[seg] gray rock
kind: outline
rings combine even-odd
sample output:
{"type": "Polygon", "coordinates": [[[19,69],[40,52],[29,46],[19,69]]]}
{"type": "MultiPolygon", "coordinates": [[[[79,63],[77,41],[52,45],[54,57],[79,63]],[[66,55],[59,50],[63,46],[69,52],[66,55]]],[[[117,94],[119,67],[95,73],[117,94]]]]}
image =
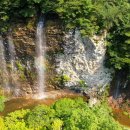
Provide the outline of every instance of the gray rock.
{"type": "Polygon", "coordinates": [[[56,65],[59,68],[56,68],[57,73],[61,75],[62,74],[67,75],[70,79],[66,84],[67,87],[77,86],[79,85],[79,81],[84,80],[88,87],[97,87],[107,85],[112,79],[112,75],[111,77],[112,70],[105,67],[104,64],[106,49],[105,42],[104,37],[105,39],[105,35],[99,36],[94,36],[90,38],[82,38],[79,31],[77,30],[76,30],[74,35],[72,32],[70,32],[66,35],[64,40],[65,42],[63,46],[64,50],[64,54],[60,55],[56,55],[56,62],[57,60],[56,65]]]}

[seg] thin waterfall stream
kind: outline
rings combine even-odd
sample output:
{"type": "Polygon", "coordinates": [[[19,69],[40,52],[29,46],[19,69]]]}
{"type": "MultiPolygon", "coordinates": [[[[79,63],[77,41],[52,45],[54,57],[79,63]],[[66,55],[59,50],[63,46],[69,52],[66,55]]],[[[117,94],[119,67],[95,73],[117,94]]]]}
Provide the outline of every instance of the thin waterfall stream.
{"type": "Polygon", "coordinates": [[[12,90],[13,92],[13,96],[14,96],[18,97],[20,94],[19,84],[20,84],[15,75],[17,70],[16,63],[17,54],[16,56],[15,46],[13,40],[13,38],[11,34],[11,32],[8,37],[8,44],[9,58],[10,63],[11,67],[10,76],[11,82],[10,83],[11,85],[9,86],[13,88],[10,88],[14,90],[12,90]]]}
{"type": "Polygon", "coordinates": [[[117,75],[115,83],[115,89],[113,97],[116,99],[120,96],[121,82],[122,76],[122,72],[119,72],[117,75]]]}
{"type": "Polygon", "coordinates": [[[5,92],[10,92],[10,90],[8,78],[8,73],[6,65],[5,55],[5,51],[2,38],[0,36],[0,74],[2,74],[2,86],[4,89],[5,90],[7,91],[5,92]]]}
{"type": "Polygon", "coordinates": [[[45,57],[45,52],[46,40],[44,30],[44,18],[41,18],[38,23],[37,25],[36,40],[36,58],[35,62],[37,74],[37,79],[38,95],[37,94],[36,98],[41,99],[45,97],[46,97],[44,92],[45,86],[45,74],[44,69],[45,71],[45,67],[44,63],[45,65],[45,60],[44,55],[45,57]]]}
{"type": "Polygon", "coordinates": [[[119,97],[120,91],[119,93],[120,85],[120,80],[117,80],[116,83],[116,88],[114,96],[115,100],[116,99],[119,97]]]}
{"type": "Polygon", "coordinates": [[[15,48],[12,37],[10,34],[8,37],[9,50],[10,60],[12,72],[13,71],[16,69],[15,61],[16,51],[15,53],[15,48]]]}

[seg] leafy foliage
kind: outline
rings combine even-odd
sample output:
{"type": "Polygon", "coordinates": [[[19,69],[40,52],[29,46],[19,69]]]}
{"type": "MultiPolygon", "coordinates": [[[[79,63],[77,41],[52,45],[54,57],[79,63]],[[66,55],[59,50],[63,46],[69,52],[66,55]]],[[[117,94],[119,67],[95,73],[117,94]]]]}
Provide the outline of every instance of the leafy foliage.
{"type": "Polygon", "coordinates": [[[11,113],[7,115],[4,119],[0,118],[0,129],[3,130],[118,130],[122,130],[122,127],[116,122],[112,116],[111,111],[107,104],[103,103],[102,103],[91,108],[86,102],[84,102],[82,98],[79,98],[74,100],[66,98],[59,100],[51,106],[40,105],[35,107],[33,110],[19,110],[11,113]]]}
{"type": "Polygon", "coordinates": [[[64,74],[62,75],[57,75],[54,79],[56,85],[62,88],[66,85],[64,84],[70,81],[70,77],[64,74]]]}
{"type": "Polygon", "coordinates": [[[53,130],[61,130],[62,129],[63,121],[59,119],[55,119],[53,122],[52,127],[53,130]]]}
{"type": "Polygon", "coordinates": [[[28,124],[29,128],[36,129],[34,128],[39,129],[50,129],[51,127],[51,125],[53,121],[53,119],[55,115],[55,111],[49,107],[47,106],[45,106],[41,105],[43,106],[38,106],[33,109],[28,116],[27,121],[27,126],[28,124]]]}
{"type": "Polygon", "coordinates": [[[10,113],[9,113],[7,117],[5,117],[4,121],[5,127],[6,125],[7,130],[30,130],[26,127],[25,120],[26,116],[29,112],[29,110],[18,110],[17,111],[10,113]]]}
{"type": "Polygon", "coordinates": [[[87,0],[73,1],[75,0],[64,1],[58,0],[58,8],[56,8],[56,10],[59,14],[64,20],[68,28],[76,28],[76,27],[80,29],[82,34],[92,34],[99,28],[97,24],[96,23],[97,19],[95,9],[93,4],[91,0],[87,0]]]}
{"type": "Polygon", "coordinates": [[[5,98],[6,97],[0,96],[0,111],[1,113],[4,109],[5,105],[4,106],[5,98]]]}
{"type": "Polygon", "coordinates": [[[125,26],[124,28],[118,28],[115,30],[113,31],[112,29],[112,33],[110,33],[108,41],[109,41],[108,48],[108,53],[110,58],[109,63],[110,61],[111,65],[114,65],[116,69],[121,69],[127,67],[125,68],[129,68],[130,64],[130,44],[129,46],[130,38],[129,34],[130,32],[130,27],[125,26]]]}
{"type": "Polygon", "coordinates": [[[100,30],[104,28],[108,29],[114,25],[112,24],[120,25],[118,24],[123,23],[128,20],[128,18],[126,19],[127,15],[128,17],[129,4],[127,0],[124,1],[120,0],[111,1],[99,0],[82,0],[78,1],[74,0],[23,0],[25,1],[19,0],[1,0],[0,5],[1,5],[0,10],[0,15],[1,13],[0,20],[1,18],[3,24],[15,18],[26,17],[32,17],[41,12],[44,14],[50,11],[54,11],[58,13],[59,15],[63,20],[69,29],[70,28],[79,28],[83,34],[90,34],[88,35],[94,34],[100,30]]]}
{"type": "Polygon", "coordinates": [[[6,130],[4,123],[4,121],[0,116],[0,130],[6,130]]]}
{"type": "Polygon", "coordinates": [[[87,88],[88,87],[85,81],[84,80],[80,80],[79,82],[79,86],[85,88],[87,88]]]}

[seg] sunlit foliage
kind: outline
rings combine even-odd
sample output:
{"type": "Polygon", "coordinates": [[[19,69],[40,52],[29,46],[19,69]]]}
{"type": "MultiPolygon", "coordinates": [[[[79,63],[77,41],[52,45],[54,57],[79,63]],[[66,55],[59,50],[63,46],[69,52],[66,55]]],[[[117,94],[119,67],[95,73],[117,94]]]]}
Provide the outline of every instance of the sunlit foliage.
{"type": "Polygon", "coordinates": [[[5,98],[4,96],[0,96],[0,111],[1,113],[4,109],[5,105],[4,106],[5,98]]]}
{"type": "Polygon", "coordinates": [[[59,100],[55,103],[49,107],[50,106],[41,105],[37,106],[32,110],[20,110],[10,113],[5,117],[4,118],[0,118],[0,130],[118,130],[123,130],[121,126],[116,122],[112,116],[111,110],[106,103],[100,103],[93,107],[89,107],[89,105],[80,98],[74,100],[66,98],[59,100]]]}

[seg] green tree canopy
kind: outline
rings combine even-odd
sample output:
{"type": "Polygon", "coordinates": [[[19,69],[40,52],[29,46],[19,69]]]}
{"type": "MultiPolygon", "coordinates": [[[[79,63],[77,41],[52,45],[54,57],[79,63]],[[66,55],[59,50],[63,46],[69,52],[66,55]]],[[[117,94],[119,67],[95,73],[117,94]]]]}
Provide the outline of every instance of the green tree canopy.
{"type": "Polygon", "coordinates": [[[79,98],[74,100],[66,98],[59,100],[55,103],[49,107],[44,105],[37,106],[32,110],[20,110],[13,112],[9,114],[3,119],[0,118],[0,128],[4,128],[1,130],[118,130],[123,130],[121,126],[114,119],[111,113],[111,111],[107,104],[103,103],[97,105],[91,108],[86,102],[84,102],[82,98],[79,98]]]}

